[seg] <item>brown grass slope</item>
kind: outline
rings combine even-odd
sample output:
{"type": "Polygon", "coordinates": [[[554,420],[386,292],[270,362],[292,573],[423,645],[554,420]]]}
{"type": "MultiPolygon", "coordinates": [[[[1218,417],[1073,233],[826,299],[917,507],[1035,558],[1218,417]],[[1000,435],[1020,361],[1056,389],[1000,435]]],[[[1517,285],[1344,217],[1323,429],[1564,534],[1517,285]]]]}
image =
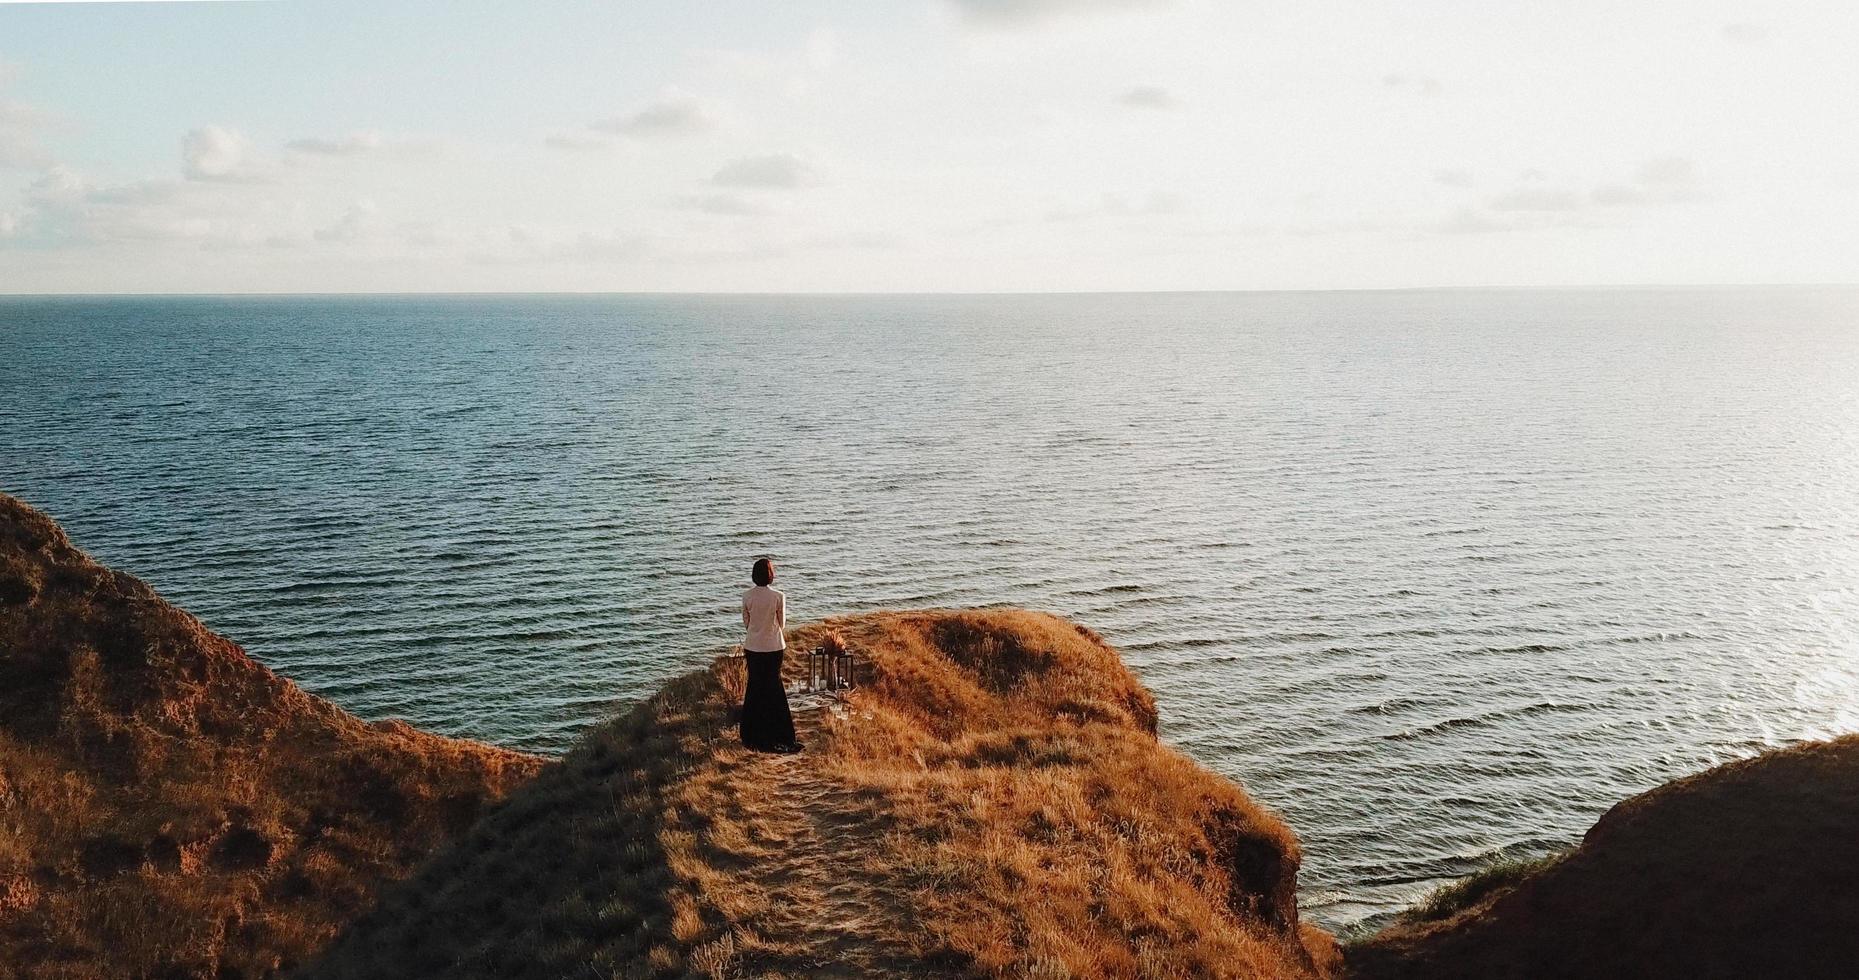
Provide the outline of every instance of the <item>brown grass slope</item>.
{"type": "Polygon", "coordinates": [[[1348,951],[1349,975],[1369,980],[1484,978],[1786,978],[1804,980],[1859,977],[1859,735],[1812,743],[1711,769],[1622,802],[1603,816],[1574,851],[1510,882],[1441,920],[1400,922],[1348,951]]]}
{"type": "Polygon", "coordinates": [[[52,520],[12,497],[0,495],[0,975],[37,978],[230,978],[270,976],[314,953],[369,902],[379,882],[404,876],[439,844],[469,826],[483,808],[537,771],[541,760],[477,744],[426,735],[400,723],[367,724],[281,679],[129,575],[104,569],[72,546],[52,520]]]}
{"type": "Polygon", "coordinates": [[[1096,634],[1052,616],[1007,610],[869,614],[800,629],[789,639],[798,651],[834,627],[872,661],[872,674],[843,711],[799,709],[806,752],[790,758],[747,753],[735,741],[732,721],[742,682],[741,662],[723,658],[592,733],[566,760],[517,793],[349,930],[306,975],[313,978],[763,976],[1320,977],[1333,965],[1334,941],[1298,921],[1294,892],[1300,851],[1288,828],[1234,786],[1157,742],[1152,699],[1096,634]]]}

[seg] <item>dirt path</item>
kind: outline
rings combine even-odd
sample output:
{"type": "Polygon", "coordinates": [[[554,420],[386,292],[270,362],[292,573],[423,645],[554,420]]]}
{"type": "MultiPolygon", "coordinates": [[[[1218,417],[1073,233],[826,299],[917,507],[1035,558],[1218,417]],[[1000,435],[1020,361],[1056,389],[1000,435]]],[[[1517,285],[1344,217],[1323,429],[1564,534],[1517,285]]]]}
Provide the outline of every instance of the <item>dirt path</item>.
{"type": "Polygon", "coordinates": [[[863,856],[873,852],[883,832],[880,820],[847,788],[820,771],[821,754],[829,744],[823,728],[826,714],[846,708],[817,694],[792,697],[797,728],[806,750],[791,756],[732,751],[713,772],[693,782],[704,784],[703,796],[722,806],[710,812],[701,868],[686,868],[686,876],[699,882],[707,904],[729,920],[732,938],[712,959],[711,974],[726,977],[855,977],[922,976],[925,964],[905,939],[918,931],[908,912],[910,904],[892,881],[868,873],[863,856]]]}

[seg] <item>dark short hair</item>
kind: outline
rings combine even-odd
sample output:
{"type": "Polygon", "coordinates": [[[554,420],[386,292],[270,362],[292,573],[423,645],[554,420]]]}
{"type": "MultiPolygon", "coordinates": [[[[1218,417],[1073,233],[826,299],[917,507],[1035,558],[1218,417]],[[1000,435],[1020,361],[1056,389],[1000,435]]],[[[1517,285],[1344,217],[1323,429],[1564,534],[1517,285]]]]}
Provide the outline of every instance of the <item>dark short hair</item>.
{"type": "Polygon", "coordinates": [[[758,586],[767,586],[773,581],[774,575],[773,562],[768,558],[764,557],[756,560],[752,568],[752,582],[758,586]]]}

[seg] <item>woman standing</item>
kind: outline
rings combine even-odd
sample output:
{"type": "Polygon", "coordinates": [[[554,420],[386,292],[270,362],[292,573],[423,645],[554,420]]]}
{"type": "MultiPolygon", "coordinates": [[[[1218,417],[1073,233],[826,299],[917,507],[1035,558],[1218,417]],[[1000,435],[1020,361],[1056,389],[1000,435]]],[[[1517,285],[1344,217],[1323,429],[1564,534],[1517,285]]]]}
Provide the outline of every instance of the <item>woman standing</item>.
{"type": "Polygon", "coordinates": [[[753,587],[744,594],[742,602],[742,620],[747,633],[743,646],[747,672],[745,695],[741,713],[740,734],[743,745],[756,750],[789,753],[800,751],[782,679],[782,664],[785,648],[785,595],[771,587],[774,580],[774,566],[769,558],[759,558],[752,567],[753,587]]]}

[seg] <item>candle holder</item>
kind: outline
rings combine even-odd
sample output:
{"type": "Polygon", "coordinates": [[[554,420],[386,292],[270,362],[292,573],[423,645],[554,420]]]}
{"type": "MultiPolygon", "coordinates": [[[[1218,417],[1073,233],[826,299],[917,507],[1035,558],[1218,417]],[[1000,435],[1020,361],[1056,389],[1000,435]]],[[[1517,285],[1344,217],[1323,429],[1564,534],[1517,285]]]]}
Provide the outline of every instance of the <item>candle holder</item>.
{"type": "Polygon", "coordinates": [[[809,689],[836,695],[840,692],[856,687],[857,661],[855,654],[837,633],[828,633],[822,643],[809,651],[809,689]]]}

